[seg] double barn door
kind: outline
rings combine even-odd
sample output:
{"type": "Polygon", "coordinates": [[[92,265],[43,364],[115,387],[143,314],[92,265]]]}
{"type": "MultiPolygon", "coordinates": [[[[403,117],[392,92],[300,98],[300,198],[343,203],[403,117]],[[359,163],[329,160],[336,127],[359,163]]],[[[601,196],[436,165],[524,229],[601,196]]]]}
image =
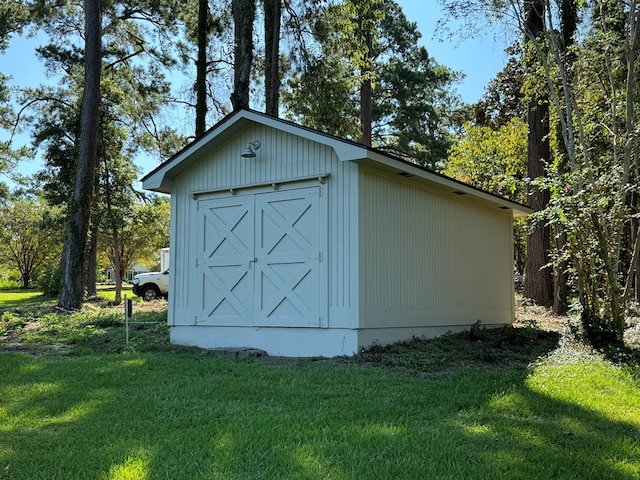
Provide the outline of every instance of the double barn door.
{"type": "Polygon", "coordinates": [[[198,200],[197,215],[198,226],[197,253],[193,273],[192,306],[196,307],[196,323],[210,325],[253,326],[324,327],[322,304],[326,302],[326,286],[323,253],[326,249],[326,210],[321,203],[321,186],[203,200],[198,200]]]}

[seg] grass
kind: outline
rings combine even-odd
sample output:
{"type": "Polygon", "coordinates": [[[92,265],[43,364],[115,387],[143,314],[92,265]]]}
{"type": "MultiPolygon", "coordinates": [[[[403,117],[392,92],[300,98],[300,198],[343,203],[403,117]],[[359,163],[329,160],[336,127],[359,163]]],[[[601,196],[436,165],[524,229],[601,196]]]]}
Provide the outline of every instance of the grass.
{"type": "Polygon", "coordinates": [[[31,305],[35,303],[45,303],[54,300],[50,297],[45,297],[42,292],[43,291],[27,289],[29,290],[19,289],[8,289],[4,290],[0,290],[0,308],[12,307],[24,305],[31,305]]]}
{"type": "MultiPolygon", "coordinates": [[[[52,297],[44,296],[42,291],[35,289],[23,289],[15,288],[0,290],[0,309],[8,307],[12,307],[28,305],[32,305],[35,303],[54,303],[56,299],[52,297]]],[[[112,285],[100,285],[98,288],[98,296],[111,302],[115,300],[115,287],[112,285]]],[[[137,302],[141,302],[140,297],[133,295],[131,286],[127,285],[123,285],[122,293],[123,299],[125,295],[137,302]]]]}
{"type": "Polygon", "coordinates": [[[123,348],[123,326],[117,311],[95,304],[72,316],[49,313],[41,304],[3,312],[0,324],[0,424],[0,478],[23,479],[361,479],[419,478],[440,479],[631,479],[640,478],[640,368],[632,354],[624,364],[616,364],[602,355],[552,332],[529,327],[485,333],[482,339],[472,341],[464,335],[449,335],[436,340],[407,342],[388,348],[375,347],[352,358],[324,359],[286,359],[266,357],[240,360],[222,359],[200,350],[169,347],[161,302],[137,308],[132,345],[123,348]]]}

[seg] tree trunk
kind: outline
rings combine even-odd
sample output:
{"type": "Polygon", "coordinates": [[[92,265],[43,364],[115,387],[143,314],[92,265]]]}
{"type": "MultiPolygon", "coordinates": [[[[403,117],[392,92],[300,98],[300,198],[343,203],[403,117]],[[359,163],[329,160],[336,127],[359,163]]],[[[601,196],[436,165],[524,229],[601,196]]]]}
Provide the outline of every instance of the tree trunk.
{"type": "MultiPolygon", "coordinates": [[[[575,56],[571,49],[574,42],[574,37],[577,27],[578,16],[577,11],[577,3],[573,0],[562,0],[560,4],[561,29],[563,44],[561,46],[567,74],[571,77],[572,71],[571,65],[575,56]]],[[[567,271],[569,267],[568,262],[563,260],[557,263],[554,268],[553,305],[553,312],[557,315],[566,315],[568,308],[568,276],[567,271]]],[[[559,121],[557,127],[558,151],[560,156],[558,169],[561,174],[569,171],[569,157],[562,133],[562,128],[559,121]]],[[[558,223],[555,227],[555,247],[557,252],[563,252],[567,244],[567,236],[565,226],[558,223]]]]}
{"type": "MultiPolygon", "coordinates": [[[[554,286],[553,291],[554,297],[552,309],[554,314],[559,315],[565,315],[568,310],[568,291],[567,287],[568,281],[568,273],[567,275],[568,263],[565,261],[561,261],[556,266],[554,276],[554,286]]],[[[567,243],[567,235],[563,225],[558,225],[556,233],[556,249],[561,252],[565,247],[567,243]]]]}
{"type": "Polygon", "coordinates": [[[206,78],[207,70],[208,23],[209,12],[208,5],[208,0],[198,0],[197,48],[196,73],[195,89],[196,97],[196,110],[195,133],[196,138],[204,134],[206,127],[207,103],[206,78]]]}
{"type": "Polygon", "coordinates": [[[112,226],[112,248],[114,253],[112,258],[115,278],[115,294],[114,305],[120,305],[122,302],[122,291],[123,273],[121,257],[120,242],[118,230],[117,226],[112,226]]]}
{"type": "Polygon", "coordinates": [[[281,0],[264,0],[264,5],[265,47],[265,99],[266,113],[275,117],[278,117],[279,105],[280,75],[279,68],[279,49],[281,18],[281,0]]]}
{"type": "Polygon", "coordinates": [[[251,68],[253,60],[253,25],[256,9],[255,0],[232,0],[232,11],[234,19],[234,87],[231,97],[232,106],[234,111],[240,109],[249,107],[250,79],[251,68]]]}
{"type": "Polygon", "coordinates": [[[85,59],[84,88],[82,104],[81,130],[75,187],[69,207],[69,214],[62,259],[63,271],[63,284],[59,307],[64,310],[74,310],[81,307],[83,300],[83,273],[88,230],[90,221],[92,199],[96,166],[97,138],[100,98],[101,58],[101,13],[99,0],[85,0],[85,59]]]}
{"type": "Polygon", "coordinates": [[[360,107],[361,135],[360,143],[370,147],[372,146],[372,133],[373,97],[371,76],[372,72],[371,68],[372,42],[372,36],[371,32],[365,32],[366,65],[361,72],[362,82],[360,90],[360,107]]]}
{"type": "Polygon", "coordinates": [[[86,263],[85,286],[88,299],[89,298],[97,296],[97,266],[98,244],[98,236],[99,228],[97,222],[93,221],[91,225],[90,235],[89,252],[86,263]]]}
{"type": "MultiPolygon", "coordinates": [[[[541,305],[551,305],[553,301],[553,286],[551,269],[545,266],[549,264],[550,234],[550,229],[542,220],[531,226],[527,244],[526,277],[524,292],[524,296],[541,305]]],[[[549,161],[550,156],[549,139],[549,108],[546,94],[539,97],[530,99],[528,107],[528,176],[532,179],[546,176],[545,163],[549,161]]],[[[525,40],[537,37],[544,32],[544,14],[545,0],[525,0],[526,26],[526,36],[525,40]]],[[[550,199],[549,191],[530,184],[528,188],[528,204],[536,211],[540,211],[546,208],[550,199]]],[[[531,63],[528,68],[534,69],[535,65],[531,63]]]]}

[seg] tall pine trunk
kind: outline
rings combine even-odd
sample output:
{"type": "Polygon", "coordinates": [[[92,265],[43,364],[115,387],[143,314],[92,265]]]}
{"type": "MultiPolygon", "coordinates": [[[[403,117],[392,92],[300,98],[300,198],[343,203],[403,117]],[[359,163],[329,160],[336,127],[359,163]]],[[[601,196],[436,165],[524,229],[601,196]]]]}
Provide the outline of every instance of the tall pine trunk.
{"type": "Polygon", "coordinates": [[[277,117],[279,108],[280,75],[279,68],[279,49],[281,18],[281,0],[264,0],[265,51],[265,105],[267,114],[277,117]]]}
{"type": "Polygon", "coordinates": [[[74,310],[81,307],[83,300],[85,254],[90,221],[97,152],[97,138],[100,98],[101,60],[101,17],[100,0],[85,0],[85,66],[81,121],[81,130],[76,178],[73,197],[69,205],[69,213],[62,258],[63,276],[63,283],[59,306],[62,310],[74,310]]]}
{"type": "Polygon", "coordinates": [[[198,0],[197,45],[196,78],[194,89],[196,94],[196,107],[195,134],[196,138],[202,135],[206,129],[207,101],[206,81],[207,67],[208,26],[209,9],[208,8],[208,0],[198,0]]]}
{"type": "Polygon", "coordinates": [[[232,11],[234,19],[234,87],[231,97],[232,106],[234,111],[240,109],[249,107],[250,79],[251,68],[253,60],[253,25],[256,9],[255,0],[232,0],[232,11]]]}
{"type": "MultiPolygon", "coordinates": [[[[547,266],[549,262],[550,238],[550,228],[543,220],[531,225],[527,241],[526,278],[524,290],[524,296],[531,299],[539,305],[551,305],[553,301],[553,291],[552,270],[547,266]]],[[[528,124],[528,175],[531,180],[546,176],[546,163],[550,159],[549,136],[549,110],[548,99],[546,95],[541,95],[533,98],[529,101],[527,118],[528,124]]],[[[544,20],[545,0],[525,0],[526,42],[530,39],[539,37],[544,31],[544,20]]],[[[544,210],[548,205],[550,198],[550,191],[531,184],[528,188],[528,205],[536,211],[544,210]]],[[[528,65],[529,69],[535,69],[534,61],[528,65]]]]}
{"type": "Polygon", "coordinates": [[[360,89],[360,111],[361,133],[360,143],[370,147],[372,146],[372,139],[373,93],[371,76],[372,74],[372,33],[366,30],[364,34],[365,48],[365,67],[361,70],[362,83],[360,89]]]}

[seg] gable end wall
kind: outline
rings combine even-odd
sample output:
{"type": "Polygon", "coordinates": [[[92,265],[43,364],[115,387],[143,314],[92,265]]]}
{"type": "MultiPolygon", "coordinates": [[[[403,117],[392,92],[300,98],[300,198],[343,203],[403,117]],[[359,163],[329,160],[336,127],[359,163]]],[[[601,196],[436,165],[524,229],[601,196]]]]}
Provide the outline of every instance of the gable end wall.
{"type": "Polygon", "coordinates": [[[255,124],[205,156],[203,160],[175,179],[172,200],[171,246],[172,250],[172,291],[169,312],[169,325],[194,326],[194,313],[189,304],[193,262],[194,239],[200,234],[195,212],[197,198],[218,197],[231,194],[230,189],[246,189],[241,193],[273,191],[277,182],[290,182],[276,187],[282,189],[319,183],[316,177],[329,174],[322,185],[323,195],[327,195],[329,223],[324,230],[328,238],[327,262],[328,266],[328,318],[325,323],[328,328],[357,328],[357,322],[357,276],[357,202],[357,166],[350,162],[340,162],[331,147],[259,124],[255,124]],[[261,145],[253,159],[241,158],[240,153],[250,141],[259,140],[261,145]],[[297,183],[296,179],[307,179],[297,183]]]}

